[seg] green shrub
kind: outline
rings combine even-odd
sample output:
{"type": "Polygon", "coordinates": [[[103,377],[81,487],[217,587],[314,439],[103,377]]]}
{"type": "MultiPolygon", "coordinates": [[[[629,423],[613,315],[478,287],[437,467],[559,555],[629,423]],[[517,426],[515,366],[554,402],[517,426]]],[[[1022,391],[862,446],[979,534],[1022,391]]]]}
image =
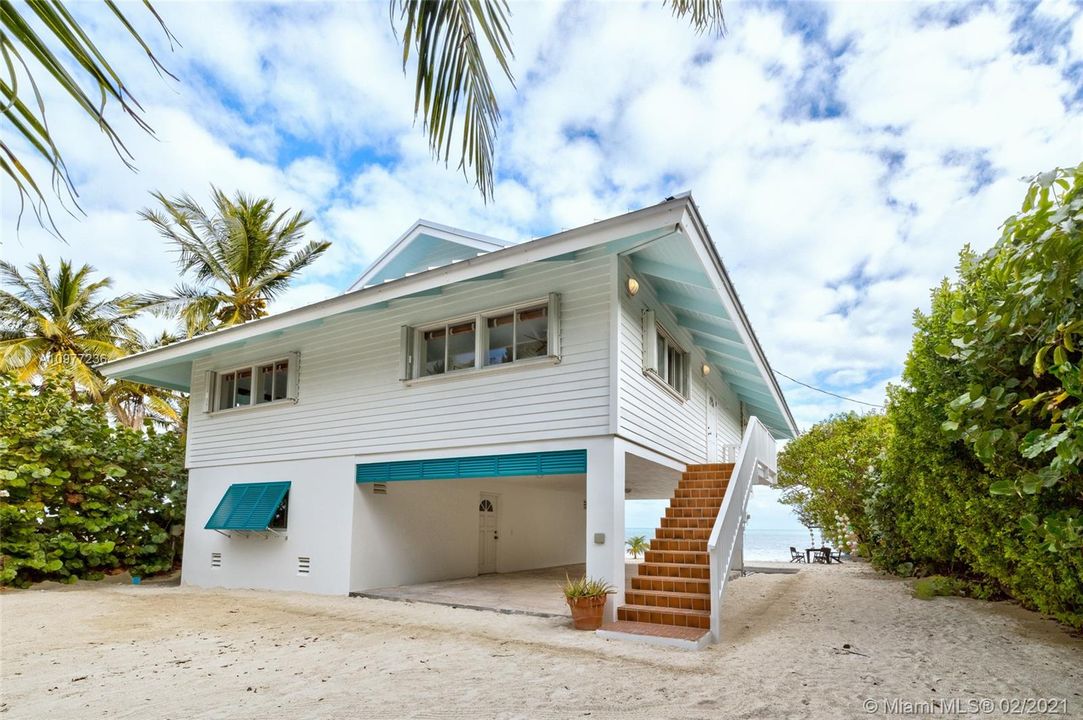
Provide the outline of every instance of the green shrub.
{"type": "Polygon", "coordinates": [[[947,418],[941,426],[953,439],[961,439],[983,465],[997,475],[989,490],[998,495],[1048,495],[1076,498],[1078,502],[1044,508],[1017,518],[1026,531],[1039,534],[1052,552],[1083,549],[1083,517],[1078,499],[1083,488],[1083,163],[1075,169],[1046,172],[1034,177],[1020,213],[1006,220],[1000,240],[985,255],[961,254],[959,290],[951,296],[951,336],[937,344],[936,351],[956,365],[965,386],[947,405],[947,418]]]}
{"type": "Polygon", "coordinates": [[[929,600],[941,596],[953,596],[963,594],[967,584],[953,578],[937,575],[915,580],[913,584],[913,596],[918,599],[929,600]]]}
{"type": "Polygon", "coordinates": [[[1077,628],[1083,628],[1083,165],[1044,174],[1033,179],[1021,212],[1006,221],[1001,239],[984,255],[962,251],[958,278],[933,290],[930,313],[915,313],[915,336],[903,370],[903,385],[889,387],[886,417],[850,415],[832,417],[789,444],[779,459],[779,485],[804,522],[831,529],[843,518],[872,562],[884,571],[906,576],[936,575],[961,581],[974,598],[1011,597],[1077,628]]]}
{"type": "Polygon", "coordinates": [[[73,581],[78,578],[97,579],[104,573],[124,569],[141,576],[171,569],[180,546],[179,532],[183,523],[185,480],[182,442],[176,433],[157,433],[148,426],[146,433],[109,425],[103,406],[75,404],[64,390],[48,385],[38,389],[0,377],[0,584],[23,586],[43,580],[73,581]]]}
{"type": "Polygon", "coordinates": [[[933,290],[930,314],[915,314],[916,331],[903,373],[904,386],[889,388],[887,416],[892,426],[886,451],[866,502],[871,560],[891,573],[906,565],[919,574],[933,573],[966,579],[973,597],[1009,596],[1076,627],[1083,627],[1083,554],[1080,550],[1079,519],[1083,510],[1083,476],[1080,472],[1080,354],[1077,338],[1083,298],[1083,174],[1080,169],[1041,176],[1027,193],[1031,207],[1008,221],[1003,239],[980,259],[965,249],[961,256],[959,279],[933,290]],[[1054,358],[1052,366],[1035,362],[1038,356],[1054,358]]]}
{"type": "Polygon", "coordinates": [[[781,502],[795,506],[795,511],[806,525],[821,528],[824,536],[836,547],[851,552],[867,543],[870,537],[870,527],[867,519],[866,498],[879,477],[879,466],[891,429],[886,417],[877,413],[863,415],[849,413],[836,415],[815,425],[797,438],[789,442],[779,456],[777,486],[782,489],[781,502]]]}

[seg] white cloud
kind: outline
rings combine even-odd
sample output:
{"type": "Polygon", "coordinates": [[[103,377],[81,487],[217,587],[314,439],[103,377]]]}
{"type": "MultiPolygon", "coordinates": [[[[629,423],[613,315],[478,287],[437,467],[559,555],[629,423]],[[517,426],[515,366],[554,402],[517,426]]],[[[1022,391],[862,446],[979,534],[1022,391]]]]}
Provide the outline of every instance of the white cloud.
{"type": "MultiPolygon", "coordinates": [[[[81,141],[64,146],[89,217],[62,223],[71,245],[59,244],[25,222],[21,240],[12,240],[13,198],[4,194],[4,257],[22,264],[38,252],[89,261],[115,278],[118,290],[167,289],[176,274],[165,245],[135,215],[154,189],[205,196],[208,184],[276,197],[280,207],[302,208],[315,217],[309,237],[332,239],[334,246],[275,307],[281,309],[328,296],[343,287],[419,216],[517,241],[650,204],[679,190],[693,190],[769,357],[779,370],[858,399],[881,403],[886,378],[897,378],[910,341],[912,309],[927,306],[929,288],[951,272],[963,244],[986,248],[1021,198],[1019,178],[1052,166],[1078,163],[1083,148],[1079,65],[1083,58],[1083,15],[1076,4],[1047,0],[1033,8],[1010,4],[988,6],[852,3],[774,7],[740,3],[727,7],[728,36],[702,36],[655,4],[532,3],[513,6],[516,89],[495,78],[505,117],[499,135],[497,200],[487,205],[459,171],[433,161],[412,113],[412,85],[401,69],[401,54],[383,4],[186,4],[161,7],[183,46],[161,54],[180,82],[159,79],[132,43],[112,40],[159,139],[126,132],[141,173],[126,171],[93,126],[51,99],[51,123],[64,135],[81,141]]],[[[782,381],[801,425],[857,406],[782,381]]],[[[79,7],[95,30],[111,27],[87,5],[79,7]]],[[[160,37],[152,18],[130,13],[151,37],[160,37]]]]}

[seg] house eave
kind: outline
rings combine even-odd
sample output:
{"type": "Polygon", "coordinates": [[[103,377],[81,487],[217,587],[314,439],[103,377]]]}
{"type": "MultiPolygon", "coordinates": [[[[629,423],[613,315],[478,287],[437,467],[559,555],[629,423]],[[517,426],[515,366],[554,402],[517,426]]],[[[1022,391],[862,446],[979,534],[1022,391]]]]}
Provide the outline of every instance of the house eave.
{"type": "Polygon", "coordinates": [[[490,252],[449,265],[424,271],[378,285],[351,291],[325,300],[158,348],[151,349],[99,365],[98,369],[108,378],[126,378],[148,368],[190,360],[226,346],[237,344],[271,333],[281,332],[343,313],[363,309],[480,276],[600,245],[639,233],[665,228],[670,233],[684,209],[687,200],[674,198],[655,205],[594,223],[490,252]]]}
{"type": "Polygon", "coordinates": [[[688,218],[693,225],[697,234],[702,240],[701,245],[706,251],[723,286],[726,296],[733,302],[733,309],[742,327],[747,334],[747,344],[752,349],[761,374],[771,391],[777,405],[782,410],[792,438],[798,437],[799,431],[791,411],[744,308],[728,273],[691,193],[683,193],[675,198],[686,201],[688,210],[688,218]]]}

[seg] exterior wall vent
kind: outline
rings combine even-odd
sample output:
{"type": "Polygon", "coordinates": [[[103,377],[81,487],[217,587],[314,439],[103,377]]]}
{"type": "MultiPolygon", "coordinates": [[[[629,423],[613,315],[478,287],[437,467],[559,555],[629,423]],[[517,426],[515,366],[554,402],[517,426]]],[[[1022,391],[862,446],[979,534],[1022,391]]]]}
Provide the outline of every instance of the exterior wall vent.
{"type": "Polygon", "coordinates": [[[387,493],[387,483],[373,483],[372,488],[373,494],[386,495],[387,493]]]}
{"type": "Polygon", "coordinates": [[[306,556],[299,556],[298,558],[297,575],[309,575],[310,573],[311,558],[306,556]]]}
{"type": "Polygon", "coordinates": [[[220,568],[222,563],[222,554],[219,552],[211,552],[211,568],[220,568]]]}

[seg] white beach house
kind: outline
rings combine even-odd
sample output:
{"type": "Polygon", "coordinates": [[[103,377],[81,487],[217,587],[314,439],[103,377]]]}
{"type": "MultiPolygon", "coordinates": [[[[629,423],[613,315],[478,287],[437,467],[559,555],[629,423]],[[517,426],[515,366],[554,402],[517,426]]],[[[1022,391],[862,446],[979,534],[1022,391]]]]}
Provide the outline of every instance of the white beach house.
{"type": "Polygon", "coordinates": [[[774,477],[774,439],[795,436],[794,421],[693,200],[685,195],[604,221],[516,245],[420,220],[392,245],[343,295],[103,365],[105,375],[192,393],[186,452],[189,478],[182,582],[188,585],[278,589],[343,594],[365,589],[585,562],[587,572],[618,587],[608,618],[628,630],[639,622],[718,631],[718,609],[728,571],[741,566],[740,545],[749,487],[774,477]],[[673,498],[638,581],[625,591],[624,515],[625,499],[673,498]]]}

